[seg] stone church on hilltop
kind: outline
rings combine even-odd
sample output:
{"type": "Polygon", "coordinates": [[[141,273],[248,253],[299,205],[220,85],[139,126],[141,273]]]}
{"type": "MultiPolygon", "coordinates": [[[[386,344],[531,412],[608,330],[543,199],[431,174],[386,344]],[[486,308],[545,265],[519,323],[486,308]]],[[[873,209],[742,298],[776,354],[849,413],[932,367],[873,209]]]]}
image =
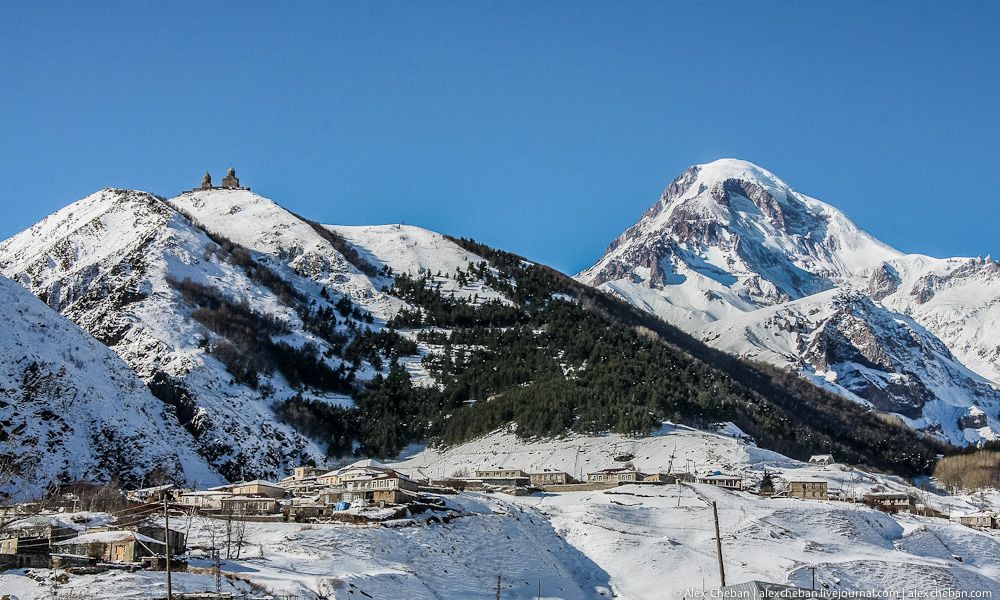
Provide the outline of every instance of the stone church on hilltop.
{"type": "Polygon", "coordinates": [[[203,177],[201,187],[191,191],[219,189],[249,190],[249,187],[241,187],[239,179],[236,175],[235,169],[230,167],[221,182],[221,186],[213,186],[210,173],[206,172],[203,177]]]}

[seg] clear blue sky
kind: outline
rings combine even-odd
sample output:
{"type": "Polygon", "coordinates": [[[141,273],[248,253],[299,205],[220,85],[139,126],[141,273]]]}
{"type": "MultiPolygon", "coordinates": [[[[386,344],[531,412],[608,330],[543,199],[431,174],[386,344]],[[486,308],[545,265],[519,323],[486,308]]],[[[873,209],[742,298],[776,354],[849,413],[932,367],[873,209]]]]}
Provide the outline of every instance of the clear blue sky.
{"type": "Polygon", "coordinates": [[[745,158],[772,170],[796,188],[839,206],[872,233],[903,250],[939,255],[999,255],[997,207],[1000,191],[1000,2],[927,3],[911,2],[594,2],[314,3],[3,2],[0,11],[0,239],[9,236],[74,200],[107,186],[140,188],[168,196],[196,185],[207,168],[218,178],[233,163],[245,184],[298,212],[334,224],[406,222],[508,248],[571,273],[589,266],[687,165],[723,157],[745,158]]]}

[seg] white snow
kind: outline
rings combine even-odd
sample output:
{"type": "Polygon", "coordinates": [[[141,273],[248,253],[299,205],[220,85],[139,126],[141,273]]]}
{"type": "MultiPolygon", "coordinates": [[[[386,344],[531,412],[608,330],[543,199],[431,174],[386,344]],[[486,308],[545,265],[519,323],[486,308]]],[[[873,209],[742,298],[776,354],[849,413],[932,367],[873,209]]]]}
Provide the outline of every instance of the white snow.
{"type": "Polygon", "coordinates": [[[906,384],[902,376],[915,377],[926,392],[909,391],[921,414],[906,420],[917,428],[941,428],[941,437],[959,445],[996,439],[1000,431],[1000,349],[994,341],[1000,333],[1000,265],[988,259],[939,259],[901,253],[869,235],[833,206],[799,193],[768,171],[743,160],[724,159],[691,168],[671,185],[636,225],[625,231],[599,262],[576,277],[585,283],[599,284],[601,288],[682,328],[707,343],[732,353],[798,369],[823,387],[858,401],[850,386],[864,387],[863,377],[906,384]],[[810,364],[808,338],[837,310],[836,303],[844,292],[855,295],[873,294],[878,286],[877,310],[867,310],[856,323],[868,322],[876,336],[876,343],[891,355],[893,366],[878,370],[847,362],[829,369],[810,364]],[[981,405],[988,416],[988,428],[959,428],[958,416],[974,405],[981,405]],[[897,282],[885,290],[886,281],[873,279],[885,268],[897,282]],[[756,189],[767,191],[768,197],[756,196],[756,189]],[[734,188],[734,181],[752,190],[734,188]]]}
{"type": "Polygon", "coordinates": [[[195,441],[117,355],[10,280],[0,274],[0,395],[8,401],[0,403],[0,419],[11,436],[4,444],[27,461],[25,472],[1,490],[23,497],[35,496],[60,475],[75,479],[108,480],[117,475],[139,478],[160,465],[184,482],[220,483],[221,477],[194,451],[195,441]]]}

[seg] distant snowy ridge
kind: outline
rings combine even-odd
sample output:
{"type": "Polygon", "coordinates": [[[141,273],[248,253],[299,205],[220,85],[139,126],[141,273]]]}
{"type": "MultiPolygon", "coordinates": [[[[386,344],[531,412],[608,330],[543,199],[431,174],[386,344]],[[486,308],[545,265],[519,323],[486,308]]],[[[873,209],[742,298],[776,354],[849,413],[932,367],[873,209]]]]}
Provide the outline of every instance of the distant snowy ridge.
{"type": "Polygon", "coordinates": [[[744,160],[726,159],[691,167],[669,185],[657,203],[613,242],[598,263],[576,276],[580,281],[596,286],[657,315],[710,344],[734,354],[795,368],[822,386],[904,417],[910,424],[962,445],[996,438],[1000,428],[1000,348],[993,341],[1000,332],[1000,266],[990,259],[937,259],[900,253],[862,230],[835,207],[797,192],[770,172],[744,160]]]}

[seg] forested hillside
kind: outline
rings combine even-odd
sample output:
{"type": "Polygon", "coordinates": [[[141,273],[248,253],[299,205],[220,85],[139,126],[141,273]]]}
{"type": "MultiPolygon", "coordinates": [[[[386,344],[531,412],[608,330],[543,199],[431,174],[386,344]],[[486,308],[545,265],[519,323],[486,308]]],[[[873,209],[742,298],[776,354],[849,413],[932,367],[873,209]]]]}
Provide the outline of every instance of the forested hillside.
{"type": "Polygon", "coordinates": [[[833,452],[843,460],[904,473],[927,472],[939,447],[893,420],[821,390],[796,375],[767,366],[747,363],[708,347],[658,319],[553,270],[466,239],[451,240],[487,260],[449,274],[397,275],[388,291],[414,308],[401,311],[388,322],[389,328],[407,332],[431,350],[422,362],[439,386],[413,386],[404,369],[394,362],[387,376],[378,376],[356,399],[356,409],[333,408],[296,397],[283,404],[283,415],[307,430],[326,437],[333,451],[345,451],[353,427],[360,432],[362,452],[386,456],[399,451],[406,443],[423,439],[445,445],[462,442],[512,422],[521,437],[556,436],[571,431],[594,433],[605,431],[639,435],[650,432],[662,419],[703,427],[722,420],[733,421],[762,445],[801,459],[814,452],[833,452]],[[460,297],[439,291],[443,278],[462,282],[476,280],[504,294],[511,302],[460,297]]]}

